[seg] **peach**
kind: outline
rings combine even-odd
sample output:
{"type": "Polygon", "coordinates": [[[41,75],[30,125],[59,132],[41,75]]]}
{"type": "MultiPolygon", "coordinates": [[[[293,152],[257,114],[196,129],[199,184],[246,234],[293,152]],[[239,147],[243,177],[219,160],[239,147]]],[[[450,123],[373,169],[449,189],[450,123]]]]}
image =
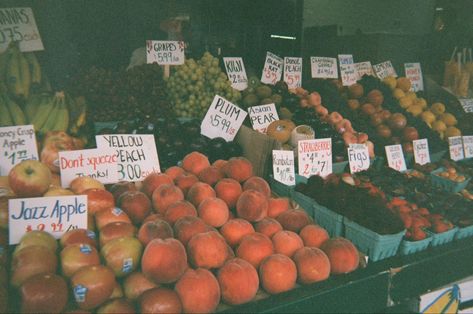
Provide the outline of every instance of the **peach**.
{"type": "Polygon", "coordinates": [[[157,285],[152,282],[147,278],[146,278],[142,272],[133,272],[124,279],[123,286],[124,293],[127,299],[132,300],[136,300],[146,291],[157,287],[157,285]]]}
{"type": "Polygon", "coordinates": [[[135,183],[126,181],[122,181],[112,185],[109,189],[109,190],[112,194],[113,195],[115,200],[118,200],[121,195],[126,192],[131,191],[137,191],[137,186],[136,188],[135,183]]]}
{"type": "Polygon", "coordinates": [[[293,231],[297,233],[304,227],[312,222],[312,220],[307,213],[303,210],[293,209],[285,211],[275,218],[280,222],[284,229],[287,230],[293,231]]]}
{"type": "Polygon", "coordinates": [[[173,166],[167,169],[166,168],[165,174],[169,176],[172,180],[174,180],[179,176],[185,173],[185,170],[182,168],[177,166],[173,166]]]}
{"type": "Polygon", "coordinates": [[[357,250],[353,243],[347,239],[339,237],[329,239],[322,244],[321,249],[325,252],[328,257],[330,261],[331,269],[331,274],[339,274],[348,273],[353,271],[357,269],[359,264],[359,255],[357,250]]]}
{"type": "Polygon", "coordinates": [[[188,313],[209,313],[215,311],[219,303],[221,294],[220,293],[220,287],[218,282],[214,275],[209,271],[202,268],[194,270],[189,268],[175,285],[175,290],[179,296],[182,304],[183,312],[188,313]]]}
{"type": "Polygon", "coordinates": [[[195,183],[199,182],[199,180],[196,175],[188,173],[186,173],[179,175],[175,180],[175,184],[181,189],[185,196],[187,194],[189,190],[195,183]]]}
{"type": "Polygon", "coordinates": [[[214,161],[212,165],[213,166],[217,167],[218,169],[223,171],[224,166],[226,165],[228,161],[221,159],[217,159],[219,160],[214,161]]]}
{"type": "Polygon", "coordinates": [[[198,217],[190,216],[179,218],[174,225],[174,232],[175,236],[183,245],[187,245],[188,241],[196,234],[210,231],[213,229],[202,220],[198,217]]]}
{"type": "Polygon", "coordinates": [[[87,204],[88,214],[93,215],[100,211],[113,208],[115,207],[115,201],[112,193],[102,189],[92,188],[94,189],[89,189],[84,192],[85,195],[87,195],[87,204]]]}
{"type": "Polygon", "coordinates": [[[179,297],[175,291],[167,288],[156,288],[145,291],[140,299],[140,313],[181,313],[182,311],[182,305],[179,297]]]}
{"type": "Polygon", "coordinates": [[[143,224],[149,221],[153,221],[157,219],[164,219],[164,215],[160,213],[153,213],[149,215],[143,220],[143,224]]]}
{"type": "Polygon", "coordinates": [[[143,245],[145,246],[154,239],[163,239],[172,238],[174,234],[173,235],[173,230],[171,226],[165,221],[160,219],[155,219],[157,220],[147,222],[143,224],[140,228],[138,232],[138,238],[143,245]]]}
{"type": "Polygon", "coordinates": [[[154,191],[152,195],[152,201],[154,209],[159,213],[164,214],[168,206],[176,202],[184,199],[184,195],[180,188],[170,184],[163,184],[154,191]]]}
{"type": "Polygon", "coordinates": [[[199,206],[205,199],[217,197],[214,189],[209,185],[205,183],[201,182],[197,182],[190,188],[187,194],[187,200],[189,200],[192,204],[198,208],[199,206]]]}
{"type": "Polygon", "coordinates": [[[221,267],[229,257],[229,253],[227,244],[222,236],[217,231],[210,231],[208,232],[195,234],[189,241],[187,245],[187,251],[190,262],[196,268],[206,268],[208,269],[221,267]]]}
{"type": "Polygon", "coordinates": [[[172,184],[174,183],[172,178],[166,174],[164,173],[151,173],[143,180],[142,185],[142,191],[149,197],[151,197],[154,191],[162,185],[167,184],[172,184]]]}
{"type": "Polygon", "coordinates": [[[198,175],[199,180],[212,186],[213,186],[220,180],[224,178],[224,175],[222,171],[218,168],[214,166],[209,166],[200,172],[198,175]]]}
{"type": "Polygon", "coordinates": [[[282,230],[284,230],[283,229],[281,225],[276,219],[267,217],[262,220],[256,223],[255,226],[255,231],[264,234],[270,238],[276,233],[282,230]]]}
{"type": "Polygon", "coordinates": [[[294,288],[297,278],[297,269],[295,264],[288,256],[281,254],[274,254],[267,257],[262,261],[259,269],[260,281],[264,290],[271,294],[276,294],[290,290],[294,288]]]}
{"type": "Polygon", "coordinates": [[[290,209],[291,209],[291,206],[289,198],[269,198],[268,205],[268,217],[275,218],[281,214],[281,213],[290,209]]]}
{"type": "Polygon", "coordinates": [[[289,257],[292,257],[296,251],[304,246],[303,241],[297,233],[291,231],[283,230],[276,233],[271,239],[273,243],[275,252],[281,254],[285,255],[289,257]]]}
{"type": "Polygon", "coordinates": [[[250,189],[258,191],[265,195],[268,199],[271,195],[271,190],[269,185],[266,180],[262,178],[257,176],[254,176],[245,181],[243,185],[243,191],[250,190],[250,189]]]}
{"type": "Polygon", "coordinates": [[[122,194],[118,200],[118,205],[130,218],[134,224],[138,224],[142,223],[144,219],[148,216],[151,211],[152,207],[151,201],[145,193],[138,191],[129,191],[122,194]]]}
{"type": "Polygon", "coordinates": [[[256,269],[248,262],[240,258],[234,258],[229,260],[219,269],[217,278],[221,288],[221,292],[223,301],[229,304],[234,305],[242,304],[250,301],[255,297],[259,287],[259,278],[256,269]]]}
{"type": "Polygon", "coordinates": [[[243,157],[232,157],[224,167],[224,172],[227,177],[234,179],[240,183],[245,181],[253,176],[253,167],[250,161],[243,157]]]}
{"type": "Polygon", "coordinates": [[[215,189],[217,197],[225,201],[229,208],[234,208],[236,205],[238,199],[242,193],[242,188],[239,182],[233,179],[227,178],[221,180],[215,185],[215,189]]]}
{"type": "Polygon", "coordinates": [[[185,156],[182,162],[182,166],[186,171],[191,173],[195,175],[198,175],[201,171],[210,166],[210,162],[206,156],[196,151],[195,151],[185,156]]]}
{"type": "Polygon", "coordinates": [[[234,247],[239,244],[242,238],[246,235],[254,233],[255,231],[254,227],[247,221],[243,219],[235,218],[229,220],[220,228],[220,232],[225,239],[228,244],[232,247],[234,247]]]}
{"type": "Polygon", "coordinates": [[[238,217],[245,219],[251,222],[257,222],[261,220],[266,217],[267,213],[268,205],[268,200],[266,196],[260,192],[255,190],[247,190],[242,193],[239,198],[236,205],[236,209],[238,217]]]}
{"type": "Polygon", "coordinates": [[[130,219],[126,213],[122,210],[118,208],[111,208],[113,209],[109,209],[98,212],[95,216],[95,222],[98,229],[99,230],[100,230],[106,225],[113,222],[119,222],[132,223],[130,219]]]}
{"type": "Polygon", "coordinates": [[[274,247],[272,241],[265,235],[257,232],[247,235],[242,238],[238,247],[236,251],[236,255],[241,258],[247,261],[251,264],[257,269],[264,258],[274,253],[274,247]]]}
{"type": "Polygon", "coordinates": [[[303,247],[295,252],[293,259],[296,265],[298,273],[298,281],[303,284],[308,284],[324,280],[328,278],[330,274],[330,262],[326,254],[321,250],[315,247],[303,247]]]}
{"type": "Polygon", "coordinates": [[[193,204],[187,201],[183,200],[176,202],[168,206],[164,215],[164,218],[172,227],[176,221],[180,218],[187,216],[197,216],[197,211],[193,204]]]}
{"type": "Polygon", "coordinates": [[[321,245],[328,239],[329,239],[329,235],[327,231],[322,227],[318,225],[310,224],[301,229],[299,233],[299,234],[302,239],[305,245],[303,246],[320,248],[321,245]]]}
{"type": "Polygon", "coordinates": [[[213,227],[220,227],[228,221],[229,217],[229,210],[227,204],[222,200],[218,198],[214,197],[215,198],[207,198],[199,205],[198,210],[198,215],[204,222],[213,227]]]}

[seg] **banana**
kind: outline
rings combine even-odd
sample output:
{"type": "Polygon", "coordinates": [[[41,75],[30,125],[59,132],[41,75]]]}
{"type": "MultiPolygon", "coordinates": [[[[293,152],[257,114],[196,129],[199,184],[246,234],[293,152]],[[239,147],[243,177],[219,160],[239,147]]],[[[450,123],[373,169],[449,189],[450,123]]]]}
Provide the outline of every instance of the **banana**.
{"type": "Polygon", "coordinates": [[[23,87],[21,82],[20,65],[20,53],[17,47],[14,46],[10,48],[12,49],[8,49],[8,62],[6,74],[6,82],[8,89],[13,95],[17,96],[24,95],[23,87]]]}
{"type": "Polygon", "coordinates": [[[54,101],[54,99],[50,97],[44,97],[39,105],[37,110],[32,120],[30,120],[30,123],[34,125],[36,131],[39,131],[44,125],[53,111],[55,106],[53,99],[54,101]]]}
{"type": "Polygon", "coordinates": [[[42,71],[39,63],[36,56],[33,52],[29,52],[24,54],[25,57],[29,65],[31,76],[31,83],[34,84],[41,84],[41,79],[42,71]]]}
{"type": "Polygon", "coordinates": [[[14,125],[25,125],[26,123],[26,119],[24,114],[22,110],[19,106],[19,105],[14,102],[8,97],[4,97],[8,109],[14,125]]]}
{"type": "Polygon", "coordinates": [[[0,54],[0,81],[5,81],[6,76],[6,72],[8,63],[8,50],[5,50],[4,52],[0,54]]]}
{"type": "Polygon", "coordinates": [[[20,75],[20,81],[22,86],[23,94],[24,98],[28,98],[30,90],[31,84],[31,76],[30,67],[28,62],[23,53],[19,55],[20,75]]]}
{"type": "Polygon", "coordinates": [[[43,96],[39,94],[35,94],[30,97],[27,102],[25,106],[24,112],[26,117],[28,121],[29,122],[33,121],[34,118],[38,110],[40,104],[43,99],[43,96]]]}
{"type": "Polygon", "coordinates": [[[10,114],[6,104],[4,100],[4,97],[0,96],[0,127],[10,126],[13,125],[13,122],[10,116],[10,114]]]}
{"type": "Polygon", "coordinates": [[[57,121],[59,112],[59,105],[57,97],[54,97],[52,110],[51,111],[47,117],[46,121],[45,122],[42,126],[42,127],[37,129],[40,133],[44,134],[48,131],[52,130],[54,127],[57,121]]]}
{"type": "Polygon", "coordinates": [[[69,124],[69,111],[66,104],[65,97],[63,92],[57,94],[60,94],[56,96],[58,99],[58,107],[59,107],[55,125],[54,126],[51,130],[58,131],[67,131],[69,124]]]}

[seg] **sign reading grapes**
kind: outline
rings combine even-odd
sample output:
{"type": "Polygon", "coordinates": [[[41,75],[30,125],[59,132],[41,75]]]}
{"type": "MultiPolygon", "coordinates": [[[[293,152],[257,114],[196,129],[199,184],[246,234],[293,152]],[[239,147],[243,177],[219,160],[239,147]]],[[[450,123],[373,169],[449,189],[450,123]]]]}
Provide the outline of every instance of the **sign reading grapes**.
{"type": "Polygon", "coordinates": [[[242,58],[238,57],[225,57],[223,59],[228,78],[233,88],[241,91],[247,89],[248,83],[246,72],[242,58]]]}
{"type": "Polygon", "coordinates": [[[212,139],[219,137],[223,138],[228,142],[233,140],[247,115],[247,112],[220,96],[216,94],[201,124],[201,134],[212,139]]]}
{"type": "Polygon", "coordinates": [[[311,57],[311,72],[312,78],[334,78],[334,79],[338,78],[337,62],[337,58],[321,57],[311,57]]]}
{"type": "Polygon", "coordinates": [[[283,59],[280,57],[270,52],[267,52],[266,58],[262,74],[261,81],[262,83],[274,85],[281,80],[283,69],[283,59]]]}
{"type": "Polygon", "coordinates": [[[301,87],[302,75],[302,58],[294,57],[285,57],[284,60],[284,82],[286,82],[288,86],[288,88],[293,89],[299,87],[301,87]]]}
{"type": "Polygon", "coordinates": [[[332,173],[332,145],[331,138],[322,139],[300,140],[298,143],[298,174],[307,178],[313,175],[318,175],[322,177],[325,177],[332,173]]]}
{"type": "Polygon", "coordinates": [[[184,42],[180,41],[162,41],[146,40],[147,63],[157,63],[160,65],[180,65],[184,64],[185,59],[184,48],[184,42]]]}

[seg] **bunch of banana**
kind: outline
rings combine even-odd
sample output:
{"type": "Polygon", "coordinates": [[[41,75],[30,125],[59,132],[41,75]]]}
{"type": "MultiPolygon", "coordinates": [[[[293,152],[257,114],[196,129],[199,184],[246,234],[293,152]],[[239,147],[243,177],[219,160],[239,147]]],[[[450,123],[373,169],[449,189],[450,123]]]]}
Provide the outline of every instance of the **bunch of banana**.
{"type": "Polygon", "coordinates": [[[87,116],[87,105],[84,97],[82,96],[78,97],[74,99],[70,97],[70,96],[66,94],[66,102],[68,106],[70,118],[70,123],[68,133],[72,135],[77,135],[82,127],[85,125],[87,116]]]}
{"type": "Polygon", "coordinates": [[[6,95],[0,93],[0,127],[18,125],[26,125],[26,119],[24,114],[21,108],[11,99],[6,95]]]}
{"type": "Polygon", "coordinates": [[[58,92],[52,97],[43,94],[31,98],[27,104],[25,110],[30,123],[34,125],[36,131],[43,134],[49,131],[67,131],[69,124],[69,112],[64,92],[58,92]]]}

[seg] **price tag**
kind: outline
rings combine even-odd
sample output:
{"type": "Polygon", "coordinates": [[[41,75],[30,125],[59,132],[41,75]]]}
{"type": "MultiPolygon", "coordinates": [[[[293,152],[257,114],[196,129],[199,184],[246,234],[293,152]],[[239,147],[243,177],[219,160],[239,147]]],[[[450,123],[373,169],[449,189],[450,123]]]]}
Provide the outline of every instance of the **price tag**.
{"type": "Polygon", "coordinates": [[[293,89],[298,88],[296,87],[301,87],[302,75],[302,58],[294,57],[285,57],[284,60],[284,82],[286,82],[288,86],[288,88],[293,89]]]}
{"type": "Polygon", "coordinates": [[[141,181],[150,174],[156,172],[161,172],[159,161],[154,138],[154,135],[124,134],[118,134],[114,135],[97,135],[96,138],[97,148],[105,151],[111,148],[115,150],[117,155],[118,169],[118,181],[130,181],[132,182],[141,181]]]}
{"type": "Polygon", "coordinates": [[[472,158],[473,156],[473,136],[463,136],[463,142],[464,152],[465,158],[472,158]]]}
{"type": "Polygon", "coordinates": [[[453,137],[448,137],[449,147],[450,159],[456,161],[464,159],[463,143],[462,138],[461,136],[457,136],[453,137]]]}
{"type": "Polygon", "coordinates": [[[393,145],[385,146],[385,149],[389,167],[398,171],[402,172],[406,170],[406,165],[401,144],[396,144],[398,145],[393,145]]]}
{"type": "Polygon", "coordinates": [[[91,177],[105,184],[115,183],[118,182],[118,157],[114,149],[87,149],[85,150],[65,151],[59,152],[59,164],[61,175],[61,184],[63,188],[68,188],[70,184],[76,177],[87,176],[91,177]]]}
{"type": "Polygon", "coordinates": [[[429,163],[430,163],[430,155],[429,151],[428,140],[426,139],[420,139],[418,140],[414,140],[413,143],[414,159],[416,164],[423,165],[429,163]]]}
{"type": "Polygon", "coordinates": [[[220,96],[216,94],[201,124],[201,134],[210,138],[222,137],[228,142],[233,140],[247,115],[247,112],[220,96]]]}
{"type": "Polygon", "coordinates": [[[360,79],[365,75],[374,76],[374,74],[372,66],[370,61],[364,61],[366,62],[355,63],[355,69],[357,73],[358,77],[358,79],[360,79]]]}
{"type": "Polygon", "coordinates": [[[180,65],[184,64],[185,59],[184,48],[184,41],[162,41],[146,40],[147,62],[148,64],[157,62],[160,65],[180,65]]]}
{"type": "Polygon", "coordinates": [[[60,238],[65,232],[79,228],[87,228],[87,195],[76,195],[74,196],[62,196],[48,197],[26,198],[10,199],[8,204],[9,212],[9,242],[11,245],[19,243],[21,238],[25,233],[36,230],[46,231],[51,234],[56,238],[60,238]]]}
{"type": "Polygon", "coordinates": [[[340,54],[339,53],[338,58],[340,65],[353,64],[354,64],[353,55],[349,54],[340,54]]]}
{"type": "Polygon", "coordinates": [[[411,83],[411,89],[415,92],[424,90],[423,77],[420,63],[405,63],[404,65],[406,77],[410,79],[411,83]]]}
{"type": "Polygon", "coordinates": [[[368,169],[370,165],[369,151],[367,145],[363,144],[350,144],[348,150],[349,163],[350,167],[350,172],[353,174],[368,169]]]}
{"type": "Polygon", "coordinates": [[[280,57],[270,52],[267,52],[266,58],[262,74],[261,81],[262,83],[274,85],[281,80],[283,69],[283,59],[280,57]]]}
{"type": "Polygon", "coordinates": [[[358,75],[354,64],[340,64],[340,74],[343,86],[348,86],[352,85],[356,83],[358,79],[358,75]]]}
{"type": "Polygon", "coordinates": [[[0,52],[5,51],[11,41],[18,41],[20,50],[24,52],[37,51],[44,50],[43,44],[36,24],[32,9],[30,8],[19,7],[17,8],[0,8],[0,52]]]}
{"type": "Polygon", "coordinates": [[[223,59],[228,78],[233,88],[241,91],[246,89],[248,85],[248,82],[245,67],[243,61],[241,57],[224,57],[223,59]]]}
{"type": "Polygon", "coordinates": [[[325,177],[332,173],[332,145],[331,138],[322,139],[300,140],[298,143],[298,161],[299,175],[306,177],[309,177],[313,175],[318,175],[322,177],[325,177]]]}
{"type": "Polygon", "coordinates": [[[272,155],[273,163],[273,175],[275,180],[289,186],[295,186],[295,176],[294,157],[294,153],[292,150],[286,151],[288,150],[272,150],[273,157],[272,155]]]}
{"type": "Polygon", "coordinates": [[[471,112],[473,112],[473,99],[468,99],[464,98],[466,99],[459,99],[460,103],[462,107],[466,113],[471,112]]]}
{"type": "Polygon", "coordinates": [[[1,146],[0,153],[0,175],[4,176],[8,175],[9,171],[17,164],[25,160],[38,160],[38,152],[35,134],[33,125],[24,125],[22,126],[0,127],[0,142],[1,146]]]}
{"type": "Polygon", "coordinates": [[[321,57],[311,57],[311,74],[312,78],[330,78],[337,79],[338,77],[337,62],[337,58],[321,57]]]}
{"type": "Polygon", "coordinates": [[[266,134],[267,128],[271,122],[275,121],[279,119],[275,105],[276,104],[268,104],[266,105],[254,106],[248,108],[248,111],[253,129],[261,133],[266,134]]]}
{"type": "Polygon", "coordinates": [[[397,76],[397,74],[393,66],[392,65],[391,61],[386,61],[381,63],[373,65],[373,68],[377,76],[382,80],[387,77],[390,76],[398,77],[397,76]]]}

